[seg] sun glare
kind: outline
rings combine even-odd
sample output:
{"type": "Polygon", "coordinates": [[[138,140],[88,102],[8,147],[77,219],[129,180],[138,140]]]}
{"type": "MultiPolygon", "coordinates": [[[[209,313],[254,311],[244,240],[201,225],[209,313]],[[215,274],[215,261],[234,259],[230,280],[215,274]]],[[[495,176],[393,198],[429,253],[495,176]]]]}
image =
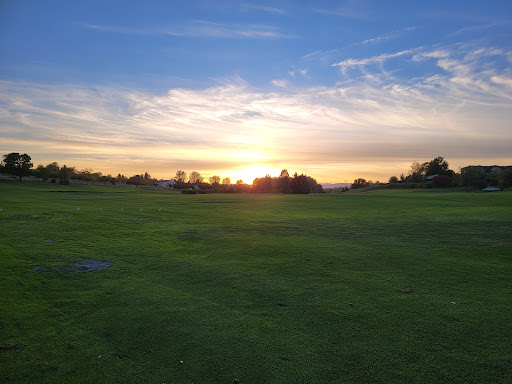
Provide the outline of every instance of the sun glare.
{"type": "Polygon", "coordinates": [[[254,179],[264,177],[268,174],[272,176],[278,175],[280,171],[266,167],[262,165],[252,165],[241,169],[235,172],[237,179],[241,179],[246,184],[253,184],[254,179]]]}

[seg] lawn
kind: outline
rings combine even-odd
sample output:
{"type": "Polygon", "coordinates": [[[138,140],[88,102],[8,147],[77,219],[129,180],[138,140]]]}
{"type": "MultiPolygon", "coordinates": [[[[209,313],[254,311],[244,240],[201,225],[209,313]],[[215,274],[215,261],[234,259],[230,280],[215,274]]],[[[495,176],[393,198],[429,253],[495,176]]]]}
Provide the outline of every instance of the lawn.
{"type": "Polygon", "coordinates": [[[62,185],[0,181],[0,383],[480,383],[512,383],[512,191],[489,193],[454,191],[389,190],[337,195],[242,195],[236,194],[182,195],[171,190],[121,187],[62,185]],[[92,260],[111,263],[110,268],[82,273],[74,264],[92,260]]]}

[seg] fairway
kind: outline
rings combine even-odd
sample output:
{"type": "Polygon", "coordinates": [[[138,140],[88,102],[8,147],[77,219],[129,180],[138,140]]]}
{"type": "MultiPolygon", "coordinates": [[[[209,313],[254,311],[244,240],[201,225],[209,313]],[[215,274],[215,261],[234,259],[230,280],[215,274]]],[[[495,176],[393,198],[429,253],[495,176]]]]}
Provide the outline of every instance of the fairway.
{"type": "Polygon", "coordinates": [[[183,195],[168,189],[29,183],[0,181],[0,383],[463,383],[512,383],[512,191],[490,193],[455,191],[380,190],[366,193],[293,195],[233,194],[183,195]],[[75,265],[92,261],[112,264],[87,273],[75,265]]]}

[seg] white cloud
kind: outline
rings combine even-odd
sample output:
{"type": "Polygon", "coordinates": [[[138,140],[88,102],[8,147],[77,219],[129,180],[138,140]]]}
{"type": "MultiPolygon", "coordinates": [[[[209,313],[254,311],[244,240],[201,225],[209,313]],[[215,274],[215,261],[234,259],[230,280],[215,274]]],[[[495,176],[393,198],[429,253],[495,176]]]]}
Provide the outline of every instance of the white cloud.
{"type": "Polygon", "coordinates": [[[411,32],[417,29],[417,27],[407,27],[402,29],[386,33],[373,38],[368,39],[361,42],[361,44],[374,44],[399,38],[400,37],[407,32],[411,32]]]}
{"type": "Polygon", "coordinates": [[[279,87],[286,88],[288,84],[286,80],[282,80],[276,79],[274,80],[272,80],[272,84],[277,87],[279,87]]]}
{"type": "Polygon", "coordinates": [[[253,10],[256,11],[260,11],[265,12],[271,14],[277,14],[282,15],[286,12],[282,9],[268,6],[257,5],[247,3],[249,4],[243,4],[242,6],[242,10],[247,11],[253,10]]]}
{"type": "Polygon", "coordinates": [[[386,53],[368,58],[357,59],[351,58],[342,61],[331,65],[333,66],[340,67],[340,70],[343,72],[350,68],[359,67],[365,66],[371,64],[382,64],[387,60],[410,54],[416,51],[418,49],[409,49],[398,52],[392,53],[386,53]]]}

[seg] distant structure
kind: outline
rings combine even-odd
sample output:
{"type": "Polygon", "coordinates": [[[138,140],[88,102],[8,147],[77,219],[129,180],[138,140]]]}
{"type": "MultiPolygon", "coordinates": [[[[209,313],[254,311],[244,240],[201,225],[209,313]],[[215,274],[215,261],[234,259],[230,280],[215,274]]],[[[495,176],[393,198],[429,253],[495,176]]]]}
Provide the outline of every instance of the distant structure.
{"type": "Polygon", "coordinates": [[[492,176],[500,175],[507,169],[512,169],[512,165],[510,166],[499,166],[495,165],[489,166],[482,166],[479,165],[475,166],[469,166],[461,168],[461,174],[464,174],[467,170],[472,169],[478,169],[482,170],[485,174],[492,176]]]}
{"type": "Polygon", "coordinates": [[[169,180],[160,180],[156,182],[156,186],[159,187],[167,188],[171,187],[175,185],[175,180],[171,180],[173,179],[169,180]]]}

